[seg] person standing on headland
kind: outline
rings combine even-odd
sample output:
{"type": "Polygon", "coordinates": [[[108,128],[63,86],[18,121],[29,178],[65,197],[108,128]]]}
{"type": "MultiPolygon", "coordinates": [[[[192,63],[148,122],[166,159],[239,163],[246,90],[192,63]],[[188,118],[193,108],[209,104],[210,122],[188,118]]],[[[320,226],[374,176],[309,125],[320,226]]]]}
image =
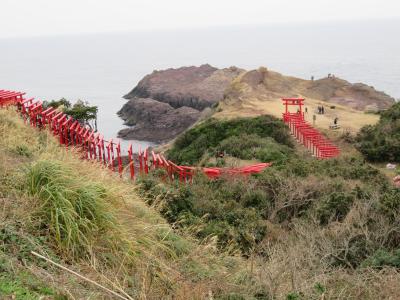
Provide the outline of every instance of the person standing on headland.
{"type": "Polygon", "coordinates": [[[338,119],[338,117],[335,117],[334,120],[334,125],[337,125],[338,119]]]}
{"type": "Polygon", "coordinates": [[[321,113],[324,114],[324,106],[321,106],[321,113]]]}

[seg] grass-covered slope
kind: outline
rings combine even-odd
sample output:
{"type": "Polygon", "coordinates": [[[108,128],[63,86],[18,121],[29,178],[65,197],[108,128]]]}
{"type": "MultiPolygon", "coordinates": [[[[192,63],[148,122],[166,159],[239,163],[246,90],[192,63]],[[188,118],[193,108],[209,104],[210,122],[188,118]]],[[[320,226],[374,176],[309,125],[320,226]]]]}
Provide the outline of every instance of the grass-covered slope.
{"type": "Polygon", "coordinates": [[[96,163],[82,160],[74,150],[59,147],[57,141],[46,131],[39,131],[24,124],[18,115],[12,111],[0,110],[0,300],[9,297],[13,299],[112,299],[109,294],[33,256],[30,251],[37,252],[121,294],[134,299],[202,299],[211,296],[215,299],[233,296],[251,298],[264,290],[263,284],[254,274],[243,259],[216,253],[212,241],[200,244],[188,235],[178,235],[157,212],[147,206],[137,194],[136,187],[130,181],[121,179],[96,163]]]}
{"type": "Polygon", "coordinates": [[[356,138],[357,144],[356,146],[359,150],[369,161],[378,162],[400,162],[400,103],[396,103],[387,110],[381,113],[379,121],[376,125],[369,125],[362,128],[356,138]]]}
{"type": "MultiPolygon", "coordinates": [[[[289,147],[285,160],[273,165],[258,175],[247,177],[225,177],[215,180],[203,179],[197,176],[192,184],[183,186],[160,182],[158,172],[147,178],[142,179],[141,190],[148,203],[158,208],[163,215],[180,230],[205,240],[215,239],[220,250],[241,254],[249,260],[265,285],[266,299],[384,299],[400,297],[400,290],[395,282],[399,280],[400,206],[400,190],[393,187],[386,177],[366,162],[349,144],[343,146],[343,153],[338,159],[318,160],[289,147]]],[[[206,122],[188,131],[172,148],[172,154],[178,149],[191,155],[194,161],[201,163],[216,149],[233,138],[239,137],[244,133],[250,135],[256,134],[250,126],[242,126],[243,119],[236,122],[214,121],[206,122]],[[215,140],[215,128],[224,128],[229,124],[229,133],[215,140]],[[191,145],[201,141],[196,148],[191,145]]],[[[273,141],[276,147],[288,147],[290,141],[283,127],[273,125],[265,130],[270,132],[257,139],[259,151],[270,151],[263,143],[278,135],[284,139],[273,141]]],[[[242,143],[242,148],[238,148],[238,156],[253,150],[253,144],[242,143]]],[[[259,119],[248,119],[246,124],[257,123],[259,119]]]]}

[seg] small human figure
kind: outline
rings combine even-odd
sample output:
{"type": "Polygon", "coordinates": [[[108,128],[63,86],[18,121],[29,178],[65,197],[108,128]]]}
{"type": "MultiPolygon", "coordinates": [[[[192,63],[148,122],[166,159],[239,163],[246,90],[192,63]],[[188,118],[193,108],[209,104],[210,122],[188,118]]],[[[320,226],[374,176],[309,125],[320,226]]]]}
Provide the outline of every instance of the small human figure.
{"type": "Polygon", "coordinates": [[[334,125],[337,125],[338,119],[338,117],[335,117],[334,120],[334,125]]]}
{"type": "Polygon", "coordinates": [[[322,106],[321,109],[321,113],[324,114],[324,106],[322,106]]]}
{"type": "Polygon", "coordinates": [[[311,76],[311,81],[314,81],[314,76],[311,76]]]}
{"type": "Polygon", "coordinates": [[[305,113],[308,114],[308,109],[309,108],[305,107],[305,113]]]}
{"type": "Polygon", "coordinates": [[[330,78],[331,77],[331,73],[328,73],[328,78],[330,78]]]}

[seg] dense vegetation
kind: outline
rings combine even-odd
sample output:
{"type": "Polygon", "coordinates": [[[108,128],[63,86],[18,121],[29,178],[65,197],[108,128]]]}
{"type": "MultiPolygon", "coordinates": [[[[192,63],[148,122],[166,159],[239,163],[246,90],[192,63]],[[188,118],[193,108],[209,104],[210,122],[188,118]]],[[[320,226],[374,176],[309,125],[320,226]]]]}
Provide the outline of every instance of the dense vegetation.
{"type": "Polygon", "coordinates": [[[293,146],[290,136],[283,122],[271,116],[262,116],[255,118],[243,118],[231,120],[222,120],[210,119],[195,127],[187,131],[177,139],[172,148],[168,153],[169,158],[174,161],[181,164],[197,164],[205,161],[210,157],[214,157],[216,153],[222,151],[230,155],[243,159],[257,159],[263,161],[283,161],[287,156],[293,146]]]}
{"type": "MultiPolygon", "coordinates": [[[[380,201],[376,213],[389,216],[392,209],[400,204],[400,191],[391,188],[386,178],[375,169],[363,163],[362,158],[348,157],[326,161],[321,161],[292,157],[285,165],[270,167],[261,174],[247,178],[224,178],[213,180],[196,178],[194,184],[185,186],[160,184],[156,174],[151,177],[143,178],[143,187],[151,205],[156,200],[167,220],[184,228],[193,228],[197,237],[202,239],[212,236],[218,236],[218,244],[221,249],[239,249],[247,256],[268,236],[268,222],[290,226],[292,220],[304,219],[320,226],[326,226],[334,222],[343,221],[353,205],[366,200],[379,190],[380,201]]],[[[353,263],[358,265],[362,261],[358,261],[353,263]]]]}
{"type": "Polygon", "coordinates": [[[182,163],[198,163],[206,165],[213,159],[211,153],[223,148],[231,156],[244,159],[261,159],[257,154],[279,149],[280,156],[268,156],[275,164],[260,174],[246,178],[225,177],[215,180],[211,180],[197,176],[193,184],[187,185],[160,183],[163,174],[158,171],[147,177],[141,179],[141,190],[148,203],[158,208],[161,213],[182,232],[189,232],[202,240],[216,239],[219,250],[238,253],[250,259],[260,262],[269,277],[269,284],[274,287],[269,292],[270,297],[283,294],[276,291],[282,289],[288,299],[319,299],[323,293],[328,298],[340,298],[338,288],[342,290],[345,299],[352,298],[374,299],[384,297],[379,288],[360,286],[370,281],[364,275],[385,270],[389,275],[391,268],[399,268],[400,216],[400,190],[393,187],[386,177],[375,168],[367,164],[361,156],[355,153],[343,154],[340,158],[329,160],[318,160],[294,151],[287,131],[271,118],[273,126],[262,129],[248,124],[261,124],[262,118],[227,121],[210,120],[190,130],[177,140],[170,153],[171,157],[182,163]],[[286,287],[292,279],[291,290],[286,287]],[[316,278],[325,278],[323,283],[316,278]]]}
{"type": "Polygon", "coordinates": [[[381,113],[379,122],[375,125],[368,125],[362,128],[356,138],[357,144],[356,146],[366,159],[373,162],[400,162],[400,103],[396,103],[389,109],[381,113]]]}

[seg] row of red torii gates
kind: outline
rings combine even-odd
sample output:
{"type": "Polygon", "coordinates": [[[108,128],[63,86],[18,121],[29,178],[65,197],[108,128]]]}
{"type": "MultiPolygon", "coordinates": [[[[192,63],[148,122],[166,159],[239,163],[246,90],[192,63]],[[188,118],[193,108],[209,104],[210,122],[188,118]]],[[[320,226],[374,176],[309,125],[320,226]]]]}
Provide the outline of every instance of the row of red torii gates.
{"type": "Polygon", "coordinates": [[[306,123],[303,109],[305,98],[282,98],[283,105],[285,106],[285,111],[283,114],[283,121],[289,126],[290,130],[294,137],[308,149],[312,154],[314,156],[320,159],[323,159],[337,157],[340,153],[340,149],[336,146],[321,133],[307,122],[306,123]],[[295,113],[289,112],[289,106],[294,106],[298,109],[295,113]]]}
{"type": "MultiPolygon", "coordinates": [[[[49,128],[54,135],[58,137],[59,143],[67,148],[72,147],[79,148],[85,159],[97,160],[114,171],[118,171],[122,175],[124,168],[120,142],[112,139],[107,142],[101,133],[94,131],[90,128],[81,124],[61,111],[51,107],[44,109],[42,101],[24,97],[25,93],[4,90],[0,90],[0,107],[11,106],[16,106],[25,122],[36,128],[49,128]]],[[[271,163],[261,163],[238,168],[197,168],[190,166],[180,166],[167,159],[160,153],[156,153],[146,148],[143,152],[141,148],[135,158],[131,143],[128,148],[128,163],[130,176],[133,180],[136,176],[135,165],[139,167],[139,173],[148,173],[150,169],[162,168],[166,170],[170,180],[177,179],[182,182],[191,182],[195,171],[199,170],[211,178],[219,177],[224,174],[232,175],[239,174],[245,175],[258,173],[271,165],[271,163]]],[[[312,152],[314,156],[320,159],[332,158],[340,154],[339,148],[334,145],[317,130],[305,121],[303,112],[304,98],[282,98],[285,109],[283,120],[288,126],[296,139],[312,152]],[[298,110],[294,113],[289,112],[289,106],[296,106],[298,110]]]]}
{"type": "MultiPolygon", "coordinates": [[[[12,91],[0,90],[0,107],[16,106],[18,111],[23,118],[25,123],[29,123],[33,127],[41,129],[48,128],[65,148],[72,147],[79,149],[85,159],[98,161],[114,171],[118,171],[121,177],[124,171],[123,158],[121,155],[121,143],[117,140],[105,140],[103,135],[80,123],[64,113],[52,107],[44,108],[42,101],[31,98],[25,98],[25,93],[12,91]]],[[[225,174],[230,175],[246,175],[258,173],[271,165],[271,163],[261,163],[243,167],[233,168],[197,168],[190,166],[180,166],[165,158],[163,154],[150,151],[147,147],[144,151],[140,150],[135,156],[132,150],[132,144],[128,144],[128,165],[131,179],[135,179],[138,172],[135,169],[137,165],[139,169],[139,173],[147,174],[151,169],[165,169],[168,177],[172,180],[178,180],[181,182],[192,182],[193,176],[196,171],[200,171],[210,178],[215,178],[225,174]]]]}

